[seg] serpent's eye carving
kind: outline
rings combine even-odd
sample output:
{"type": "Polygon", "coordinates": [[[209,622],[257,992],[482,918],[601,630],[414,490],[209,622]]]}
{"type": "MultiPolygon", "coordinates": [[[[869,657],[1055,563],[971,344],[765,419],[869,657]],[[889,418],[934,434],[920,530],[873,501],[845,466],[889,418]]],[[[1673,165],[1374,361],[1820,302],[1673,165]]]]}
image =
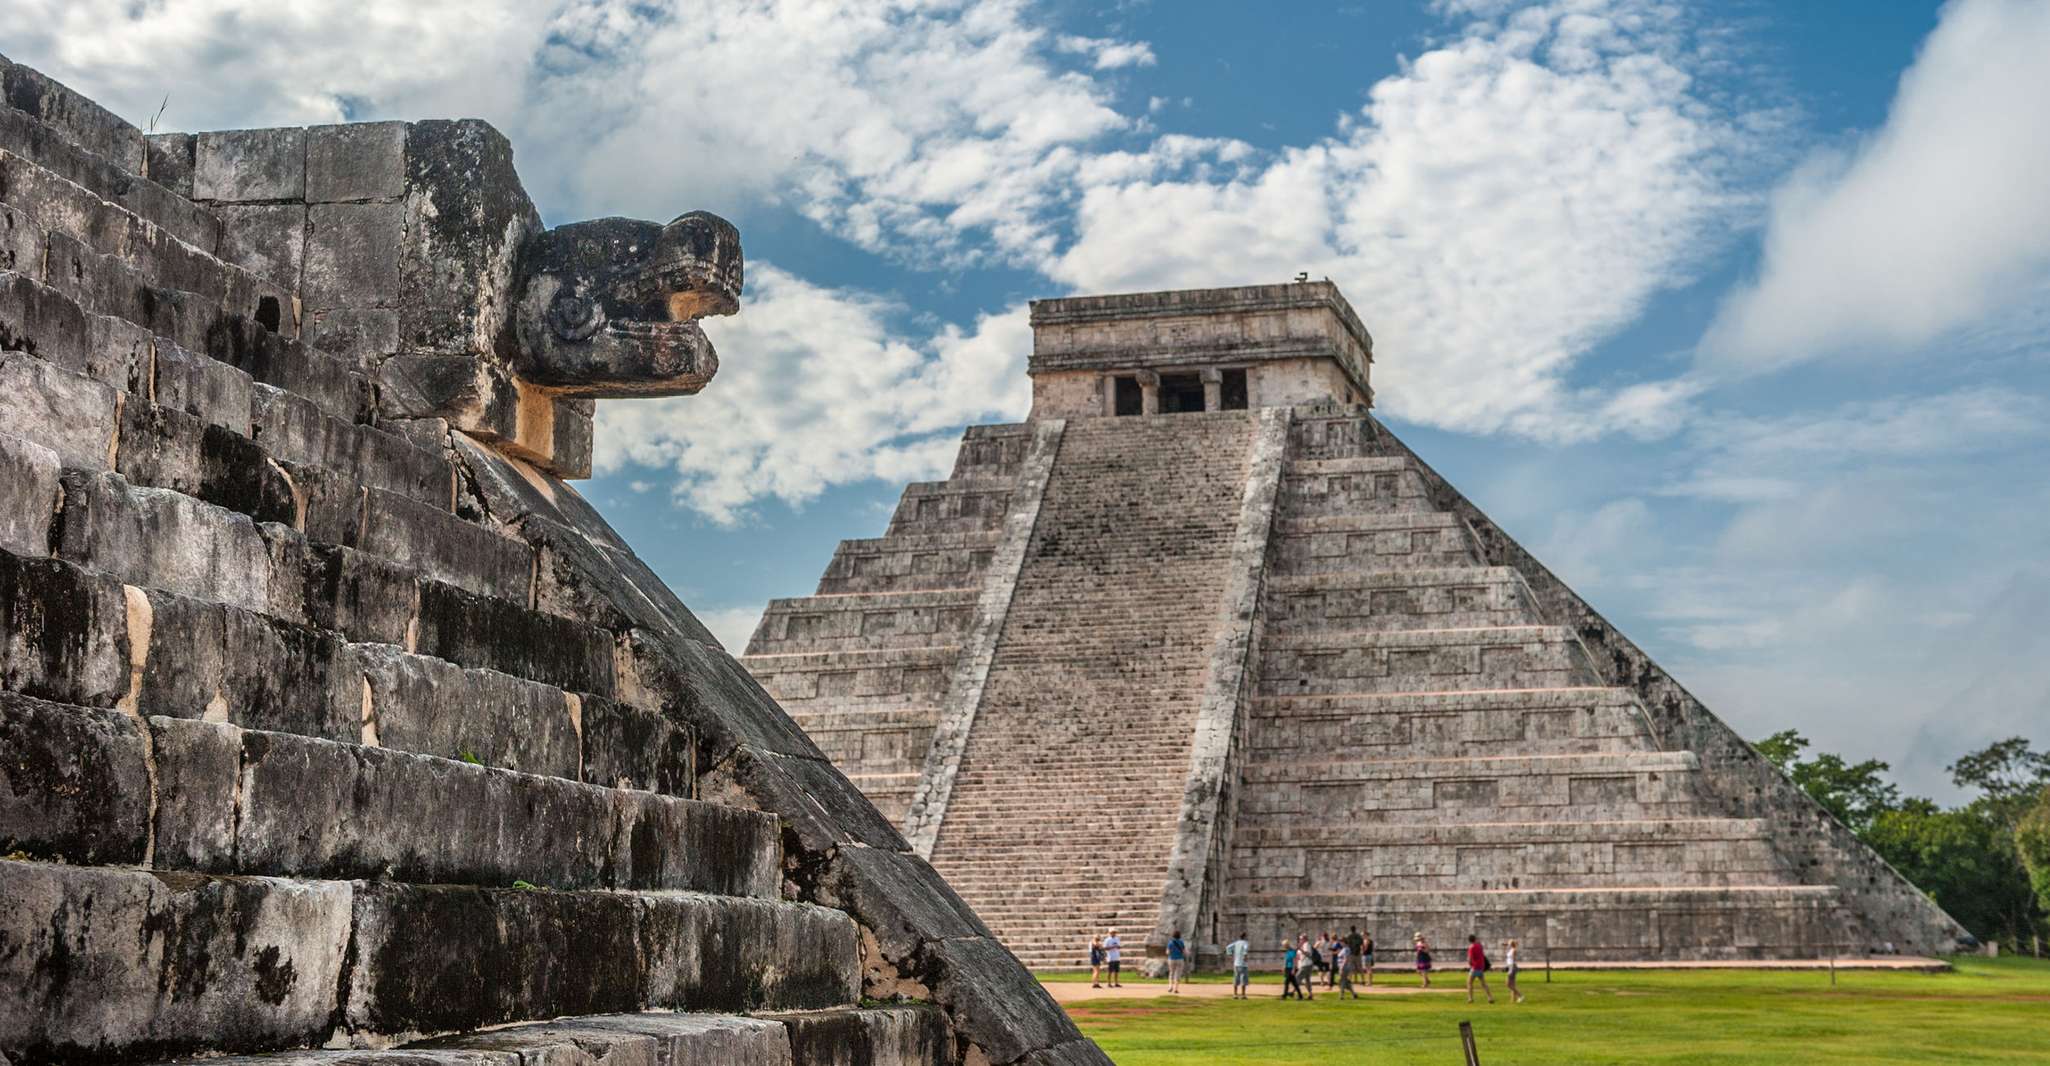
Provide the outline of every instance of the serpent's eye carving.
{"type": "Polygon", "coordinates": [[[549,327],[555,335],[567,341],[584,341],[595,335],[605,324],[606,318],[602,305],[584,296],[562,292],[550,303],[546,315],[549,327]]]}

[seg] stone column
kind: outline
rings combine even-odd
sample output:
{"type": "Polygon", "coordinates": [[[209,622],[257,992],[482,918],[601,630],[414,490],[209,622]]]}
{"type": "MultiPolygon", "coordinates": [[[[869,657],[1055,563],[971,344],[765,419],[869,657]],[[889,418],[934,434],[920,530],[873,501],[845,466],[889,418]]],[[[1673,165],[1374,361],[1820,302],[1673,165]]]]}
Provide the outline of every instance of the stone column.
{"type": "Polygon", "coordinates": [[[1101,414],[1108,417],[1117,415],[1116,408],[1117,376],[1110,374],[1103,374],[1099,380],[1101,399],[1101,414]]]}
{"type": "Polygon", "coordinates": [[[1203,369],[1198,373],[1204,389],[1204,411],[1212,412],[1221,410],[1221,389],[1222,375],[1220,370],[1214,367],[1203,369]]]}
{"type": "Polygon", "coordinates": [[[1141,369],[1136,376],[1142,390],[1142,405],[1141,414],[1148,416],[1159,414],[1159,393],[1160,379],[1157,373],[1141,369]]]}

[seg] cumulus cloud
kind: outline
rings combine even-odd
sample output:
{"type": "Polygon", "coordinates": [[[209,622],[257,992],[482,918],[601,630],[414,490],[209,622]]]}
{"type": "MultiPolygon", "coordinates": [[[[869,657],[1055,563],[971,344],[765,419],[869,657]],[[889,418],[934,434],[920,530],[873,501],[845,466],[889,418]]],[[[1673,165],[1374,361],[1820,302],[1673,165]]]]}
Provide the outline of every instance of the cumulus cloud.
{"type": "Polygon", "coordinates": [[[1908,350],[2021,304],[2043,305],[2044,283],[2050,280],[2050,198],[2043,195],[2044,174],[2050,174],[2050,126],[2043,118],[2050,92],[2050,7],[2037,0],[1959,0],[1949,5],[1900,85],[1884,127],[1851,149],[1820,154],[1795,172],[1774,195],[1760,276],[1730,297],[1703,339],[1702,350],[1717,366],[1764,369],[1827,355],[1908,350]]]}
{"type": "Polygon", "coordinates": [[[741,316],[707,321],[707,330],[726,357],[712,387],[695,397],[601,403],[595,465],[600,474],[618,471],[628,464],[670,471],[675,501],[719,523],[738,522],[751,502],[766,496],[801,505],[831,485],[873,478],[896,482],[942,476],[953,460],[962,423],[1020,419],[1030,404],[1023,363],[1031,345],[1025,307],[981,317],[970,331],[949,324],[913,341],[899,324],[906,310],[883,296],[818,286],[768,264],[750,264],[748,309],[741,316]]]}
{"type": "Polygon", "coordinates": [[[1614,429],[1656,435],[1670,431],[1693,386],[1656,384],[1621,394],[1570,388],[1565,379],[1577,357],[1634,318],[1659,291],[1690,280],[1749,202],[1740,190],[1762,120],[1706,105],[1691,68],[1696,54],[1684,18],[1666,5],[1619,0],[1509,7],[1501,4],[1448,4],[1447,12],[1472,19],[1455,36],[1372,87],[1366,106],[1325,139],[1210,173],[1126,173],[1086,188],[1076,218],[1077,237],[1046,267],[1050,276],[1082,290],[1280,281],[1301,269],[1336,280],[1361,310],[1378,343],[1377,391],[1392,414],[1443,427],[1574,439],[1614,429]]]}
{"type": "Polygon", "coordinates": [[[1060,37],[1057,44],[1059,51],[1091,57],[1095,69],[1104,70],[1130,66],[1153,66],[1158,61],[1150,46],[1143,42],[1132,42],[1072,35],[1060,37]]]}

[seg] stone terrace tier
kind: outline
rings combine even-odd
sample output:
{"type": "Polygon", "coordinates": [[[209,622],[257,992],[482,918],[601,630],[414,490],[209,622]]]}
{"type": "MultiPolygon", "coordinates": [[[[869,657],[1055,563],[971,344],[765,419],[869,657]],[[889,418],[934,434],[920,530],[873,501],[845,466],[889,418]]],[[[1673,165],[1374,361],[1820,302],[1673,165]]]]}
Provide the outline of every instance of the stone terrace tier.
{"type": "MultiPolygon", "coordinates": [[[[965,906],[566,482],[505,453],[509,443],[406,410],[342,334],[340,311],[301,336],[309,284],[359,324],[397,318],[396,293],[365,293],[333,258],[356,246],[319,227],[366,206],[406,248],[431,224],[449,275],[478,266],[456,210],[406,220],[406,205],[480,192],[522,202],[504,141],[482,124],[386,124],[149,137],[63,86],[0,60],[0,612],[0,1062],[464,1063],[1093,1063],[1105,1061],[965,906]],[[469,168],[378,172],[425,188],[352,185],[418,136],[433,136],[469,168]]],[[[914,591],[920,602],[864,611],[909,635],[958,609],[958,597],[914,591]]],[[[405,307],[418,325],[461,337],[436,307],[405,307]]],[[[559,400],[564,416],[589,414],[589,401],[559,400]]]]}

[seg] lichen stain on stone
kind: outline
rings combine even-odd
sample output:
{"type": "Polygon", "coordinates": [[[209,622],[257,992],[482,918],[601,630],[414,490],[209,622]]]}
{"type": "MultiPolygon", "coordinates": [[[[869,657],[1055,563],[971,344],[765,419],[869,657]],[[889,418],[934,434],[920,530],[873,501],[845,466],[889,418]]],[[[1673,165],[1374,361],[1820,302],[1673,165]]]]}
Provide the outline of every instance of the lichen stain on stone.
{"type": "Polygon", "coordinates": [[[275,944],[260,950],[253,962],[257,977],[256,990],[260,999],[274,1006],[282,1005],[290,993],[296,981],[296,972],[291,959],[281,959],[281,951],[275,944]]]}

